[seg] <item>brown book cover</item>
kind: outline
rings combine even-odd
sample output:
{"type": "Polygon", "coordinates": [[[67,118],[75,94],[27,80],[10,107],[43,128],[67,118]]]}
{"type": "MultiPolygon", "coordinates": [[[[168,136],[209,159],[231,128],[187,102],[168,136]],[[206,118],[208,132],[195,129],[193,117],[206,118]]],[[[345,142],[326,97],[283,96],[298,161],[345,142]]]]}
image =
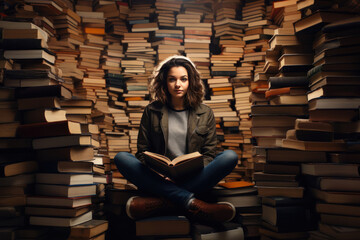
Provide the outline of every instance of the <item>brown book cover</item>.
{"type": "Polygon", "coordinates": [[[18,136],[24,138],[35,138],[55,136],[62,136],[74,134],[81,134],[81,128],[80,123],[68,121],[59,121],[55,122],[45,122],[41,123],[25,124],[18,127],[17,134],[18,136]]]}

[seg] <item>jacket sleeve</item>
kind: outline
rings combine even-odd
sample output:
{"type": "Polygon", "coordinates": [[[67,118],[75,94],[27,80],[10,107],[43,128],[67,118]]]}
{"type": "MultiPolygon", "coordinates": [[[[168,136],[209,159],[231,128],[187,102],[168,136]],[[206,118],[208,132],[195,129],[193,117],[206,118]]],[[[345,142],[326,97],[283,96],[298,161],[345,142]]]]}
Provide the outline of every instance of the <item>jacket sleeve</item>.
{"type": "Polygon", "coordinates": [[[149,145],[150,141],[150,131],[151,127],[150,116],[150,111],[148,107],[147,106],[144,110],[141,120],[138,134],[137,145],[137,153],[135,154],[136,158],[140,160],[142,162],[144,162],[144,156],[143,152],[145,151],[149,151],[150,147],[149,145]]]}
{"type": "Polygon", "coordinates": [[[204,162],[205,166],[209,164],[213,159],[216,155],[217,138],[216,129],[216,124],[214,115],[212,110],[210,107],[210,110],[207,123],[208,131],[208,135],[207,133],[204,140],[204,144],[201,151],[204,157],[204,162]]]}

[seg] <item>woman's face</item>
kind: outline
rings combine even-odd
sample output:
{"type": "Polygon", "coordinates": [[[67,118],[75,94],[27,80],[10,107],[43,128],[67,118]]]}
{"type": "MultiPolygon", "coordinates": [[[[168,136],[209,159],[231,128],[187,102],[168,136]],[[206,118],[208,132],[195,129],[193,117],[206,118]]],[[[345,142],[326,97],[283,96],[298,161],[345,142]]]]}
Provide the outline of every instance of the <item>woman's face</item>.
{"type": "Polygon", "coordinates": [[[180,66],[176,66],[178,67],[172,67],[169,71],[167,77],[167,87],[172,99],[172,101],[177,101],[181,99],[183,100],[183,99],[187,92],[189,84],[188,75],[187,71],[184,67],[180,66]]]}

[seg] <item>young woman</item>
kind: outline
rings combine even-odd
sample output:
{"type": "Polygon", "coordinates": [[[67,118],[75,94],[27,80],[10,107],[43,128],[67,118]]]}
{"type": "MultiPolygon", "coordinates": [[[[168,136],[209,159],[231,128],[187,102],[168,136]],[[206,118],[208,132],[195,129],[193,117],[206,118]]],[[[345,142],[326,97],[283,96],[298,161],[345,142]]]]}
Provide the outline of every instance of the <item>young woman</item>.
{"type": "Polygon", "coordinates": [[[126,152],[120,152],[115,157],[115,164],[123,176],[151,197],[131,197],[127,203],[126,210],[130,218],[137,219],[164,214],[170,214],[185,215],[194,221],[213,223],[229,221],[235,216],[235,209],[233,205],[227,202],[217,203],[207,203],[196,198],[196,195],[208,191],[233,170],[237,163],[238,157],[234,151],[229,150],[216,154],[216,126],[213,112],[209,107],[201,103],[204,95],[204,88],[199,73],[191,60],[183,56],[173,56],[160,63],[154,72],[150,85],[150,93],[154,101],[145,108],[141,121],[138,137],[138,150],[135,156],[126,152]],[[180,179],[169,179],[158,174],[149,168],[144,162],[144,151],[154,152],[167,156],[171,159],[184,154],[198,151],[203,155],[205,167],[199,172],[180,179]]]}

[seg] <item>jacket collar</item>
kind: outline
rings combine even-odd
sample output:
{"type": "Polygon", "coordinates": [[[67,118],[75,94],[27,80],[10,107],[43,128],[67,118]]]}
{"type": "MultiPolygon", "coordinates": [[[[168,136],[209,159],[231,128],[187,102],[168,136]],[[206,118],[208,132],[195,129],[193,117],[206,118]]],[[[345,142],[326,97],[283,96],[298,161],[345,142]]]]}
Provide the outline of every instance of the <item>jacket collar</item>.
{"type": "MultiPolygon", "coordinates": [[[[164,114],[168,109],[165,105],[158,101],[155,101],[149,105],[149,108],[154,111],[160,112],[164,114]]],[[[203,104],[198,105],[195,109],[191,109],[190,112],[192,112],[197,115],[200,115],[206,112],[206,109],[203,104]]]]}

